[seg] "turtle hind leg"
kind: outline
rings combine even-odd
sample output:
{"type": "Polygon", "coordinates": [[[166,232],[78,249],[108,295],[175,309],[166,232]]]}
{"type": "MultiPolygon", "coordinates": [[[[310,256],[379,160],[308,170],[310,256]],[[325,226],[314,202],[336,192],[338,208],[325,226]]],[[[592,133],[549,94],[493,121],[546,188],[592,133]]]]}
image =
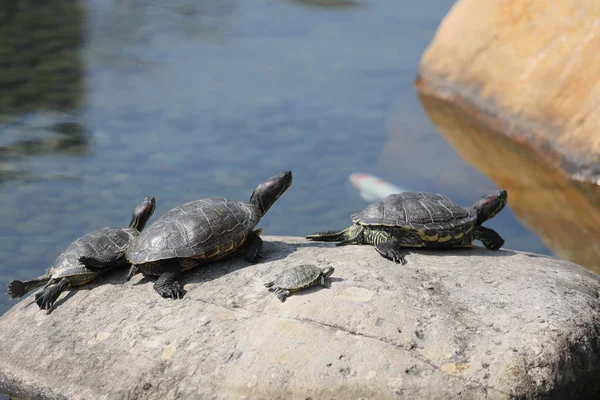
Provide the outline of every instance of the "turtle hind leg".
{"type": "Polygon", "coordinates": [[[249,234],[249,235],[246,241],[246,247],[244,255],[246,260],[250,262],[255,263],[261,256],[261,250],[263,246],[263,242],[259,235],[262,230],[258,230],[249,234]]]}
{"type": "Polygon", "coordinates": [[[35,300],[39,307],[44,310],[49,310],[53,307],[55,302],[58,298],[62,291],[69,285],[69,281],[65,278],[63,278],[56,284],[52,286],[47,287],[41,292],[36,294],[35,300]]]}
{"type": "Polygon", "coordinates": [[[27,291],[25,288],[26,286],[25,282],[18,280],[13,280],[8,284],[7,293],[11,298],[19,298],[23,296],[27,291]]]}
{"type": "Polygon", "coordinates": [[[354,225],[344,230],[344,240],[338,242],[335,246],[353,245],[364,244],[365,242],[364,231],[366,230],[360,225],[354,225]]]}
{"type": "Polygon", "coordinates": [[[335,246],[340,246],[354,244],[361,244],[363,241],[363,227],[359,225],[354,225],[341,231],[327,231],[317,232],[313,234],[305,236],[307,239],[316,241],[333,242],[338,242],[335,246]]]}
{"type": "Polygon", "coordinates": [[[504,243],[504,239],[495,231],[491,229],[480,226],[476,226],[474,234],[474,239],[479,240],[483,243],[486,248],[490,250],[497,250],[501,248],[504,243]]]}
{"type": "Polygon", "coordinates": [[[291,295],[291,290],[279,289],[275,291],[275,293],[277,297],[281,302],[285,302],[286,298],[291,295]]]}
{"type": "Polygon", "coordinates": [[[375,246],[376,251],[385,258],[395,262],[404,265],[407,263],[405,256],[408,252],[405,250],[400,250],[400,244],[395,240],[389,240],[379,244],[375,246]]]}
{"type": "Polygon", "coordinates": [[[339,242],[347,239],[347,233],[348,229],[338,231],[330,230],[317,232],[306,236],[306,239],[315,241],[334,242],[339,242]]]}
{"type": "Polygon", "coordinates": [[[30,280],[24,281],[18,280],[14,280],[8,284],[7,290],[7,294],[12,298],[19,298],[23,296],[28,292],[49,282],[50,278],[49,276],[44,275],[37,278],[30,280]]]}

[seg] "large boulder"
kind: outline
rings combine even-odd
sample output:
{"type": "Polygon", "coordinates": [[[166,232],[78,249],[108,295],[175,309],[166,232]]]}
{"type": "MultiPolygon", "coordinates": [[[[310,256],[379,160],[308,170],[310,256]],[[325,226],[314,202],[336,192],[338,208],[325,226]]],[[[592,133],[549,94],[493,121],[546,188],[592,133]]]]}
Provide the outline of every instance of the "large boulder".
{"type": "Polygon", "coordinates": [[[265,237],[264,262],[252,265],[239,258],[190,271],[183,280],[187,293],[182,300],[161,299],[148,282],[138,279],[122,284],[126,271],[120,271],[89,286],[63,294],[52,314],[41,312],[29,296],[0,317],[0,391],[28,398],[121,399],[228,398],[300,399],[393,398],[465,399],[554,398],[593,398],[600,395],[600,277],[582,267],[552,258],[507,250],[495,252],[480,248],[446,251],[417,250],[409,255],[405,267],[382,258],[371,246],[336,246],[290,237],[265,237]],[[275,274],[300,262],[336,267],[328,288],[312,288],[291,296],[283,304],[262,286],[275,274]]]}
{"type": "Polygon", "coordinates": [[[559,256],[600,272],[600,206],[600,113],[596,112],[600,99],[600,85],[596,84],[600,75],[600,25],[596,18],[600,11],[600,2],[569,0],[530,0],[496,1],[458,0],[444,19],[421,61],[417,86],[422,103],[431,120],[456,151],[468,162],[511,193],[511,207],[521,222],[537,234],[550,249],[559,256]]]}
{"type": "Polygon", "coordinates": [[[531,0],[497,1],[458,0],[440,26],[432,42],[422,57],[420,68],[420,89],[467,103],[493,121],[507,135],[528,144],[543,154],[554,159],[567,172],[597,183],[600,176],[600,115],[597,111],[600,95],[600,86],[596,84],[600,75],[600,58],[597,53],[600,42],[600,26],[596,18],[600,11],[600,2],[569,0],[531,0]]]}

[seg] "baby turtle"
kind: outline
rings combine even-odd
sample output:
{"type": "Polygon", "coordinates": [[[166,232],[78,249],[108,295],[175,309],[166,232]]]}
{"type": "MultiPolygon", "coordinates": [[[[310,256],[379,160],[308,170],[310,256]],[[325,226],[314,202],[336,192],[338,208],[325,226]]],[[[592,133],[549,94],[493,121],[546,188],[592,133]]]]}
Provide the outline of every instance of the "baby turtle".
{"type": "Polygon", "coordinates": [[[263,285],[272,289],[282,303],[293,292],[314,286],[319,284],[324,287],[327,287],[326,283],[326,279],[334,272],[334,268],[330,266],[322,269],[313,265],[307,264],[303,264],[288,269],[276,276],[274,281],[268,282],[263,285]]]}
{"type": "Polygon", "coordinates": [[[404,247],[428,247],[443,248],[472,247],[474,240],[481,240],[487,249],[498,250],[505,242],[496,231],[481,226],[483,222],[493,217],[501,211],[507,203],[507,191],[499,190],[482,197],[469,207],[461,207],[445,196],[438,194],[418,192],[406,192],[390,195],[370,205],[360,213],[352,215],[353,226],[341,231],[326,231],[308,235],[307,239],[321,241],[336,241],[338,246],[353,244],[372,244],[382,256],[393,261],[406,264],[404,247]]]}
{"type": "Polygon", "coordinates": [[[140,272],[146,277],[158,277],[153,287],[163,298],[181,298],[184,293],[178,281],[182,272],[203,264],[232,257],[242,253],[249,262],[257,262],[263,243],[259,235],[261,230],[254,230],[259,221],[274,203],[292,184],[292,172],[287,171],[268,178],[258,185],[247,202],[237,201],[216,197],[192,201],[172,209],[158,219],[143,232],[127,252],[127,258],[132,264],[128,278],[140,272]]]}
{"type": "Polygon", "coordinates": [[[43,276],[27,281],[14,280],[8,286],[8,294],[13,298],[18,298],[30,291],[45,284],[44,290],[35,296],[36,302],[41,309],[47,310],[51,309],[62,291],[69,286],[79,286],[89,283],[112,268],[128,263],[124,255],[129,244],[142,230],[155,209],[155,197],[147,197],[135,208],[128,228],[119,229],[105,228],[91,232],[73,241],[57,258],[54,263],[43,276]],[[101,265],[95,260],[102,260],[101,265]]]}

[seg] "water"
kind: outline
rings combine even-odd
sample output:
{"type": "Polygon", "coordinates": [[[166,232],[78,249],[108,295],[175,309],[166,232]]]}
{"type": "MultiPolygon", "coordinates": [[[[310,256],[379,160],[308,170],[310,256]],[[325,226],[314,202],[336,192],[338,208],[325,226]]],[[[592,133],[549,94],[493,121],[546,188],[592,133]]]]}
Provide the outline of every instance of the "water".
{"type": "MultiPolygon", "coordinates": [[[[420,57],[454,0],[343,2],[341,7],[318,6],[309,1],[251,1],[218,0],[164,2],[87,0],[79,8],[74,0],[61,2],[68,23],[59,24],[65,31],[50,29],[63,47],[43,47],[41,55],[58,72],[28,71],[37,79],[17,77],[0,98],[0,179],[0,285],[40,275],[75,237],[104,226],[126,226],[133,207],[149,194],[157,197],[155,218],[175,206],[197,198],[217,196],[246,200],[260,180],[288,168],[295,174],[292,188],[272,207],[260,224],[266,235],[304,235],[318,230],[347,227],[350,215],[367,206],[348,181],[349,174],[360,171],[380,176],[402,187],[443,193],[466,206],[478,196],[495,188],[491,181],[463,161],[437,132],[423,112],[415,94],[414,81],[420,57]]],[[[538,238],[521,225],[508,208],[485,225],[502,233],[508,248],[550,254],[538,238]]],[[[48,18],[41,10],[32,18],[23,10],[10,18],[27,21],[48,18]]],[[[4,295],[0,300],[0,314],[14,304],[4,295]]],[[[13,37],[0,29],[0,46],[13,37]]],[[[10,25],[0,13],[0,27],[10,25]]],[[[14,61],[20,52],[7,51],[14,61]]],[[[15,70],[28,70],[29,61],[15,70]]]]}

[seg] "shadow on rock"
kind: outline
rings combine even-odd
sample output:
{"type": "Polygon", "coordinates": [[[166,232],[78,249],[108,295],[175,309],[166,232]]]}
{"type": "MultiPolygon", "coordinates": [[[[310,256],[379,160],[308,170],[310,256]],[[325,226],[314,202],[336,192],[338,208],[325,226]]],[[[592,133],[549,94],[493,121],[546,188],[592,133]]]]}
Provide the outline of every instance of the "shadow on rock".
{"type": "MultiPolygon", "coordinates": [[[[480,246],[476,246],[469,248],[457,248],[453,249],[435,248],[429,248],[407,247],[403,249],[409,258],[411,254],[417,254],[443,256],[474,256],[497,257],[511,256],[516,254],[514,251],[505,249],[496,250],[489,250],[480,246]]],[[[294,244],[295,248],[312,247],[327,248],[335,248],[339,249],[348,248],[359,246],[367,248],[372,247],[374,254],[379,256],[374,247],[370,245],[359,245],[337,246],[333,243],[320,242],[316,241],[314,242],[294,244]]]]}
{"type": "MultiPolygon", "coordinates": [[[[79,289],[80,288],[70,288],[72,289],[68,292],[66,296],[61,296],[54,304],[50,309],[46,311],[46,315],[48,315],[52,314],[55,309],[59,307],[73,297],[79,289]]],[[[33,299],[33,303],[35,303],[35,296],[33,299]]],[[[87,288],[83,287],[88,290],[91,288],[87,288]]]]}
{"type": "MultiPolygon", "coordinates": [[[[191,270],[183,272],[181,278],[180,282],[184,287],[188,284],[209,282],[220,278],[226,275],[253,265],[280,260],[285,258],[299,247],[306,244],[291,244],[283,242],[265,240],[261,252],[261,258],[255,263],[250,263],[241,255],[221,261],[201,265],[191,270]]],[[[146,284],[156,280],[143,278],[134,282],[133,285],[146,284]]]]}
{"type": "Polygon", "coordinates": [[[515,251],[503,249],[497,250],[489,250],[478,246],[471,248],[444,249],[428,248],[407,248],[409,257],[411,253],[426,255],[447,256],[492,257],[501,257],[512,256],[518,254],[515,251]]]}

